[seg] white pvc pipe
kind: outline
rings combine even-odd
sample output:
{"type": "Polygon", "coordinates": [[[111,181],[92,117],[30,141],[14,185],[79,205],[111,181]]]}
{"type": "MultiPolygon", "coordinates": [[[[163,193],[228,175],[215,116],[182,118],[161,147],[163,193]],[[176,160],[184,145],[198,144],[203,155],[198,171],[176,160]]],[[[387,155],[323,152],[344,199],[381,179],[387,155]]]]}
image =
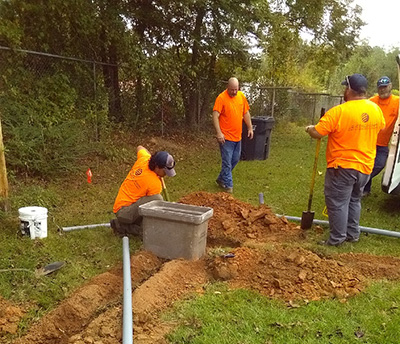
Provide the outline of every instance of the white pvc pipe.
{"type": "Polygon", "coordinates": [[[131,273],[130,265],[129,244],[129,239],[126,235],[123,238],[123,344],[133,344],[133,333],[132,300],[132,296],[131,273]]]}
{"type": "Polygon", "coordinates": [[[99,224],[83,225],[80,226],[64,227],[62,227],[63,232],[64,231],[70,231],[84,229],[90,228],[103,227],[110,227],[110,223],[103,223],[99,224]]]}
{"type": "MultiPolygon", "coordinates": [[[[400,238],[400,232],[391,231],[387,230],[374,228],[370,227],[359,226],[360,231],[362,232],[381,235],[396,237],[400,238]]],[[[313,222],[314,224],[325,225],[329,225],[329,221],[323,220],[314,219],[313,222]]],[[[292,221],[301,221],[301,217],[287,216],[285,216],[286,219],[292,221]]],[[[285,215],[282,215],[276,214],[276,216],[281,217],[285,215]]]]}
{"type": "MultiPolygon", "coordinates": [[[[362,232],[380,235],[384,235],[389,236],[396,237],[400,238],[400,232],[386,230],[369,227],[359,226],[360,231],[362,232]]],[[[287,216],[278,214],[274,214],[278,217],[279,217],[285,216],[286,219],[292,221],[296,221],[301,222],[301,217],[287,216]]],[[[313,219],[313,223],[315,224],[324,225],[329,225],[329,221],[323,220],[313,219]]],[[[263,193],[259,193],[259,202],[260,204],[264,204],[264,197],[263,193]]]]}

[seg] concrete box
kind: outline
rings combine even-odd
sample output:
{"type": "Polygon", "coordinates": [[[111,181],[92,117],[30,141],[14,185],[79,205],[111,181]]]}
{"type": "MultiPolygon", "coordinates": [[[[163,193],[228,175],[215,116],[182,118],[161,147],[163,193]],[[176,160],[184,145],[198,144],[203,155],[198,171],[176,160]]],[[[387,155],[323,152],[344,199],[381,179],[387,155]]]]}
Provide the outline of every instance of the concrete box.
{"type": "Polygon", "coordinates": [[[196,260],[202,257],[205,253],[208,221],[213,215],[213,209],[208,207],[204,207],[157,200],[139,206],[139,213],[143,218],[143,237],[144,249],[149,251],[162,258],[172,259],[181,258],[192,260],[196,260]]]}

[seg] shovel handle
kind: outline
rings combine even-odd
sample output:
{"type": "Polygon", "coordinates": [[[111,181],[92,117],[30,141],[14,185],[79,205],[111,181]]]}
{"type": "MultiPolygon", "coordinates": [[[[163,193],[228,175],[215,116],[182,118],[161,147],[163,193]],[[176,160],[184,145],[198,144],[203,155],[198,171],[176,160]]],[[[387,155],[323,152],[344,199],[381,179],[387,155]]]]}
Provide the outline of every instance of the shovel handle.
{"type": "MultiPolygon", "coordinates": [[[[320,150],[321,140],[322,139],[318,138],[316,143],[316,147],[314,163],[313,169],[309,195],[308,204],[308,212],[312,211],[311,210],[313,194],[314,187],[315,183],[315,179],[317,170],[318,160],[320,150]]],[[[321,109],[320,116],[320,120],[324,115],[326,110],[323,106],[321,109]]]]}
{"type": "Polygon", "coordinates": [[[315,183],[315,179],[318,165],[318,160],[321,142],[321,139],[317,139],[316,146],[315,156],[313,169],[311,181],[309,197],[308,202],[308,211],[310,211],[311,210],[313,194],[314,187],[315,183]]]}
{"type": "Polygon", "coordinates": [[[168,193],[165,182],[162,176],[161,178],[162,186],[166,201],[170,202],[169,194],[168,193]]]}

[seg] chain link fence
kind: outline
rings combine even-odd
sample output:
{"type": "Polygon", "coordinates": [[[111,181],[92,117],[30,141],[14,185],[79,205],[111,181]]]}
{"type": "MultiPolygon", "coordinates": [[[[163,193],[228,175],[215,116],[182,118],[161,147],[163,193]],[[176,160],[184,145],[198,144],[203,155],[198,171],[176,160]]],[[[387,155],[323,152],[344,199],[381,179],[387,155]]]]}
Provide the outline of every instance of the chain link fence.
{"type": "Polygon", "coordinates": [[[248,85],[244,85],[243,90],[247,97],[251,107],[251,112],[252,116],[270,116],[274,117],[276,121],[289,121],[301,124],[315,124],[319,119],[322,107],[326,110],[343,102],[343,96],[336,96],[324,93],[307,93],[296,90],[294,87],[261,87],[248,85]]]}
{"type": "Polygon", "coordinates": [[[102,130],[108,130],[108,115],[109,93],[104,86],[104,68],[115,68],[115,66],[98,62],[25,50],[0,47],[0,111],[7,157],[7,163],[11,168],[10,170],[28,175],[45,175],[50,176],[61,171],[74,169],[76,160],[88,153],[91,148],[91,143],[99,141],[102,130]]]}
{"type": "MultiPolygon", "coordinates": [[[[143,71],[141,80],[141,73],[130,66],[105,63],[26,50],[8,48],[0,46],[0,112],[9,165],[15,171],[30,174],[50,175],[55,172],[72,168],[76,159],[88,153],[88,149],[108,136],[114,124],[123,123],[126,128],[144,129],[163,134],[167,128],[178,128],[185,118],[188,104],[196,107],[196,119],[199,129],[205,121],[211,125],[212,108],[216,97],[226,86],[226,81],[220,80],[216,81],[203,78],[197,85],[196,92],[191,95],[192,99],[185,99],[185,88],[178,83],[184,82],[178,70],[166,71],[156,69],[143,71]]],[[[321,107],[328,109],[342,102],[342,97],[319,93],[303,93],[292,87],[260,87],[259,85],[242,83],[242,89],[249,101],[252,116],[273,116],[276,122],[291,121],[301,124],[318,122],[321,107]]]]}
{"type": "MultiPolygon", "coordinates": [[[[167,125],[174,125],[179,112],[184,117],[184,105],[179,90],[168,86],[168,81],[161,77],[153,79],[160,82],[150,83],[146,80],[138,80],[138,75],[128,66],[121,66],[76,58],[24,50],[15,50],[0,46],[0,97],[9,98],[8,94],[14,92],[22,92],[28,88],[44,93],[48,101],[63,114],[64,120],[73,117],[83,121],[90,132],[89,137],[98,140],[105,121],[124,122],[135,129],[139,123],[142,127],[157,126],[162,132],[167,125]],[[53,95],[59,93],[58,98],[53,95]]],[[[254,84],[242,83],[242,89],[250,103],[252,116],[272,116],[279,120],[314,123],[319,115],[321,106],[327,110],[343,101],[342,97],[321,93],[304,93],[293,87],[264,87],[254,84]]],[[[218,92],[212,97],[197,101],[198,122],[202,121],[199,113],[210,112],[218,92]]],[[[218,80],[218,86],[222,91],[226,86],[226,81],[218,80]]],[[[176,83],[180,76],[172,74],[171,83],[176,83]]],[[[8,106],[2,108],[4,117],[8,106]]],[[[34,92],[30,92],[32,97],[38,96],[34,92]]],[[[199,89],[198,94],[204,93],[199,89]]]]}

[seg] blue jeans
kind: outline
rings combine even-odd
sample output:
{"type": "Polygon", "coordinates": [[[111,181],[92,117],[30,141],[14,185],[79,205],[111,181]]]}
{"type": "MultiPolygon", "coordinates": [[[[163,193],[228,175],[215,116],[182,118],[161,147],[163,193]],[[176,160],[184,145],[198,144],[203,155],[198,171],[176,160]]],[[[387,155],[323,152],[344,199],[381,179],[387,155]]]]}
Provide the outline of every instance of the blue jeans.
{"type": "Polygon", "coordinates": [[[344,169],[339,167],[338,169],[330,168],[326,170],[324,190],[325,196],[325,200],[328,212],[330,231],[330,236],[327,242],[332,245],[339,245],[347,239],[354,240],[358,240],[360,235],[359,222],[361,210],[361,203],[362,191],[368,180],[369,176],[353,169],[344,169]]]}
{"type": "Polygon", "coordinates": [[[227,187],[233,187],[232,171],[239,161],[240,157],[241,149],[241,141],[236,142],[225,140],[225,144],[220,144],[221,160],[222,160],[221,167],[221,171],[217,179],[221,181],[227,187]]]}
{"type": "Polygon", "coordinates": [[[372,182],[372,178],[373,178],[381,172],[384,168],[388,157],[389,149],[387,146],[376,146],[376,155],[373,169],[370,175],[370,178],[363,191],[369,193],[371,190],[372,182]]]}

